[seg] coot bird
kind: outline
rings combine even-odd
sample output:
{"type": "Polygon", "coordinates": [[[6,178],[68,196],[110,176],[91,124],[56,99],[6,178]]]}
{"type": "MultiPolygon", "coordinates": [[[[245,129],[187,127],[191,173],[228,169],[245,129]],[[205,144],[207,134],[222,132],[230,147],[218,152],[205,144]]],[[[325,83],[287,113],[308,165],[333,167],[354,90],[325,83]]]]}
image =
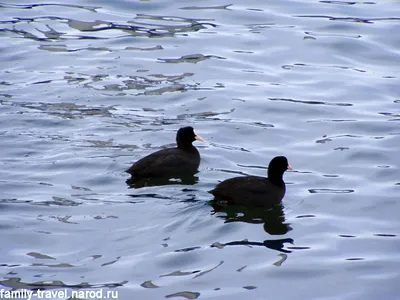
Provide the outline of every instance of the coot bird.
{"type": "Polygon", "coordinates": [[[288,163],[287,158],[283,156],[277,156],[271,160],[268,169],[268,178],[257,176],[252,176],[236,177],[228,179],[216,185],[214,189],[208,192],[214,195],[215,199],[221,204],[236,204],[246,206],[265,206],[274,205],[280,203],[285,194],[285,184],[283,180],[283,174],[287,169],[292,170],[292,167],[288,163]]]}
{"type": "Polygon", "coordinates": [[[200,155],[197,149],[191,143],[196,140],[205,141],[198,135],[197,135],[192,127],[183,127],[178,130],[176,137],[177,148],[169,148],[157,151],[135,162],[126,172],[132,175],[131,181],[133,180],[150,179],[164,177],[178,177],[186,175],[192,175],[197,172],[200,162],[200,155]]]}

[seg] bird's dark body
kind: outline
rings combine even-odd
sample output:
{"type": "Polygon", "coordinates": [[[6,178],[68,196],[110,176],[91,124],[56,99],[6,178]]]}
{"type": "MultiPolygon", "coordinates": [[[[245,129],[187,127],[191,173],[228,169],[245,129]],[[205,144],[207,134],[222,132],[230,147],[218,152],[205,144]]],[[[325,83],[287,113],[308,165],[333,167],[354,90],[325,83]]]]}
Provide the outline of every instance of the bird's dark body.
{"type": "Polygon", "coordinates": [[[196,173],[200,163],[200,155],[197,149],[193,145],[190,149],[170,148],[164,149],[153,153],[135,162],[126,172],[131,174],[132,178],[143,178],[166,177],[170,177],[186,175],[192,175],[196,173]]]}
{"type": "Polygon", "coordinates": [[[228,179],[220,183],[212,190],[209,192],[218,200],[226,201],[229,204],[234,204],[248,206],[262,206],[279,204],[285,195],[285,183],[283,182],[276,184],[272,183],[268,178],[257,176],[246,176],[242,177],[236,177],[228,179]]]}
{"type": "Polygon", "coordinates": [[[126,172],[131,174],[131,179],[128,180],[129,184],[136,182],[159,179],[178,178],[192,176],[196,173],[200,163],[200,156],[199,151],[191,143],[196,140],[204,141],[200,136],[196,135],[192,127],[188,126],[189,127],[182,127],[177,131],[176,138],[177,147],[164,149],[150,154],[134,163],[126,172]]]}
{"type": "Polygon", "coordinates": [[[261,206],[269,206],[279,204],[285,195],[286,189],[283,179],[283,173],[288,169],[293,169],[288,163],[287,158],[283,156],[276,156],[270,162],[268,168],[268,177],[252,176],[235,177],[224,181],[216,185],[215,189],[211,190],[210,193],[213,194],[218,203],[225,205],[226,204],[235,204],[245,206],[250,206],[254,207],[261,206]]]}

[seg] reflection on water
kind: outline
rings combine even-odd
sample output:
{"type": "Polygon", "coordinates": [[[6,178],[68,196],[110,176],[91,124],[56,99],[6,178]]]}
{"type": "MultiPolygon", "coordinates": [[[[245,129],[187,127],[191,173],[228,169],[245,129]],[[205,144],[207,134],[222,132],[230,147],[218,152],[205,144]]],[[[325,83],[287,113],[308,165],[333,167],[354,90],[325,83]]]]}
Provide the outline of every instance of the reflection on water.
{"type": "MultiPolygon", "coordinates": [[[[285,239],[265,240],[262,242],[252,242],[247,240],[239,241],[234,241],[226,243],[222,243],[224,244],[218,242],[213,244],[212,247],[215,247],[221,249],[225,247],[226,246],[236,246],[240,245],[245,246],[259,246],[264,247],[284,253],[291,253],[292,251],[284,249],[285,243],[293,244],[294,243],[293,239],[289,238],[283,238],[285,239]]],[[[302,248],[305,249],[307,248],[302,248]]]]}
{"type": "MultiPolygon", "coordinates": [[[[271,235],[284,235],[292,229],[285,221],[283,205],[277,205],[265,208],[259,208],[245,207],[237,205],[227,205],[223,206],[214,200],[209,201],[209,203],[213,208],[212,214],[222,219],[227,223],[234,222],[244,222],[254,224],[263,224],[264,231],[271,235]]],[[[246,240],[238,241],[233,241],[225,243],[213,243],[212,247],[216,247],[221,249],[227,246],[235,246],[239,245],[250,246],[261,246],[284,253],[291,253],[291,251],[284,249],[285,243],[293,244],[295,242],[290,238],[282,238],[284,239],[265,240],[261,242],[254,242],[246,240]]]]}
{"type": "Polygon", "coordinates": [[[347,189],[309,189],[309,192],[312,193],[336,193],[334,194],[343,193],[353,193],[354,191],[355,190],[347,189]]]}
{"type": "MultiPolygon", "coordinates": [[[[128,21],[124,24],[107,21],[98,20],[94,21],[85,21],[46,15],[38,17],[28,18],[21,18],[15,17],[11,20],[1,20],[0,24],[9,25],[13,25],[2,28],[2,31],[12,33],[36,41],[45,41],[75,39],[99,39],[108,38],[97,34],[103,32],[107,33],[108,31],[119,34],[130,34],[128,35],[119,35],[118,38],[129,36],[145,37],[171,37],[177,34],[196,32],[207,28],[208,26],[215,27],[216,25],[205,20],[179,17],[167,17],[141,14],[137,14],[133,19],[128,21]],[[68,32],[58,31],[50,26],[47,22],[54,24],[54,20],[58,21],[62,24],[66,24],[69,28],[79,32],[68,32]],[[19,26],[23,26],[24,24],[35,25],[43,24],[49,30],[32,29],[31,33],[23,29],[18,29],[19,26]],[[36,32],[42,33],[45,37],[41,37],[33,33],[36,32]],[[92,36],[85,33],[94,33],[92,36]]],[[[71,8],[84,9],[89,7],[69,6],[71,8]]],[[[36,7],[22,7],[16,6],[14,8],[32,9],[36,7]]],[[[64,5],[52,4],[54,6],[67,7],[64,5]]],[[[0,7],[5,7],[1,4],[0,7]]]]}
{"type": "Polygon", "coordinates": [[[188,299],[197,299],[200,295],[200,293],[198,292],[182,291],[184,292],[179,292],[172,294],[166,295],[165,298],[169,298],[182,297],[188,299]]]}
{"type": "MultiPolygon", "coordinates": [[[[127,46],[123,47],[113,46],[94,46],[89,42],[83,47],[76,47],[79,43],[72,45],[71,40],[99,40],[99,44],[103,40],[114,39],[139,38],[170,38],[175,36],[203,30],[216,25],[205,20],[180,17],[168,17],[142,14],[138,14],[124,24],[105,20],[86,21],[46,14],[29,18],[21,17],[14,17],[8,20],[0,20],[0,32],[8,33],[12,39],[15,36],[32,40],[38,43],[37,49],[57,53],[71,53],[84,51],[116,53],[122,51],[160,51],[164,49],[161,45],[139,47],[127,46]]],[[[144,76],[121,74],[114,76],[110,74],[86,74],[81,69],[76,73],[72,70],[68,70],[63,74],[59,71],[51,70],[54,74],[59,73],[58,79],[50,80],[39,80],[30,84],[48,84],[63,81],[73,85],[83,85],[84,87],[106,92],[124,92],[132,90],[143,90],[139,95],[161,95],[168,92],[182,92],[190,90],[199,90],[197,82],[187,83],[182,83],[183,78],[194,75],[189,72],[176,75],[150,74],[144,76]]],[[[23,9],[31,9],[35,11],[43,7],[51,7],[53,12],[60,8],[68,8],[72,10],[88,10],[94,13],[98,12],[99,7],[81,6],[64,4],[45,4],[25,5],[1,4],[5,8],[11,8],[17,11],[23,9]]],[[[192,54],[185,55],[178,59],[170,59],[158,58],[159,62],[197,62],[212,58],[224,59],[215,55],[192,54]]],[[[135,70],[136,72],[149,70],[135,70]]]]}
{"type": "Polygon", "coordinates": [[[212,200],[208,202],[213,208],[212,214],[216,214],[217,217],[223,219],[226,223],[233,222],[244,222],[254,224],[263,224],[264,230],[268,233],[272,235],[283,235],[292,230],[289,224],[285,223],[284,208],[281,204],[269,207],[264,208],[259,208],[245,207],[237,205],[220,205],[216,200],[212,200]]]}
{"type": "Polygon", "coordinates": [[[162,177],[138,179],[130,178],[126,180],[126,184],[131,188],[138,188],[155,186],[172,185],[192,185],[196,184],[199,180],[198,176],[189,175],[188,176],[184,176],[176,178],[166,178],[162,177]]]}
{"type": "Polygon", "coordinates": [[[85,9],[94,12],[96,12],[97,7],[84,6],[69,4],[55,4],[47,3],[39,4],[41,3],[33,4],[16,4],[6,3],[2,3],[1,2],[0,7],[5,8],[24,9],[32,9],[38,7],[55,6],[59,6],[68,8],[68,7],[72,8],[85,9]]]}
{"type": "Polygon", "coordinates": [[[283,101],[288,102],[305,104],[320,105],[324,105],[341,106],[352,106],[352,104],[348,103],[331,103],[320,101],[302,100],[291,99],[277,98],[269,98],[269,100],[274,101],[283,101]]]}
{"type": "MultiPolygon", "coordinates": [[[[344,17],[338,17],[322,15],[300,15],[296,17],[307,18],[324,18],[333,21],[352,22],[369,24],[373,24],[374,22],[381,21],[400,21],[400,18],[394,17],[386,17],[378,18],[380,17],[374,18],[364,18],[344,17]]],[[[331,3],[336,3],[340,1],[322,1],[320,2],[331,3]]]]}
{"type": "Polygon", "coordinates": [[[160,287],[155,284],[150,280],[146,281],[139,285],[145,288],[158,288],[160,287]]]}
{"type": "MultiPolygon", "coordinates": [[[[38,17],[28,18],[21,18],[15,17],[11,20],[4,20],[0,21],[4,26],[1,31],[6,32],[39,42],[63,41],[70,40],[105,39],[110,37],[106,33],[111,32],[116,38],[133,37],[146,37],[153,38],[172,37],[178,34],[193,32],[205,29],[209,26],[214,27],[217,25],[198,19],[190,19],[178,17],[168,17],[138,14],[133,19],[123,24],[107,21],[98,20],[94,21],[83,21],[79,20],[46,15],[38,17]],[[42,27],[44,26],[47,30],[42,30],[33,27],[30,31],[23,29],[24,25],[29,25],[28,28],[36,25],[42,27]],[[60,31],[52,27],[55,20],[59,22],[60,31]],[[69,27],[65,29],[65,23],[69,27]],[[87,34],[92,32],[92,36],[87,34]],[[100,35],[104,32],[104,36],[100,35]],[[41,37],[38,33],[42,34],[41,37]]],[[[112,49],[105,47],[95,47],[68,49],[65,45],[58,45],[53,49],[57,52],[63,51],[68,52],[80,51],[85,49],[95,51],[112,51],[112,49]]],[[[141,50],[147,48],[142,48],[126,47],[125,50],[141,50]]],[[[149,50],[163,50],[162,46],[157,46],[153,48],[149,50]]],[[[72,8],[82,9],[85,7],[73,6],[69,6],[72,8]]],[[[194,57],[188,55],[187,58],[190,62],[194,57]]],[[[47,48],[45,47],[41,49],[52,51],[53,48],[47,48]]],[[[199,54],[198,56],[207,59],[206,56],[199,54]]]]}
{"type": "Polygon", "coordinates": [[[113,288],[122,286],[128,282],[128,281],[117,282],[113,283],[98,284],[98,283],[94,284],[90,284],[86,282],[83,282],[79,284],[67,284],[59,280],[49,281],[48,280],[44,281],[38,281],[29,283],[21,281],[21,278],[15,277],[10,277],[4,280],[0,280],[0,284],[6,288],[10,288],[14,290],[24,289],[36,291],[39,290],[44,290],[65,288],[82,289],[107,288],[113,288]]]}

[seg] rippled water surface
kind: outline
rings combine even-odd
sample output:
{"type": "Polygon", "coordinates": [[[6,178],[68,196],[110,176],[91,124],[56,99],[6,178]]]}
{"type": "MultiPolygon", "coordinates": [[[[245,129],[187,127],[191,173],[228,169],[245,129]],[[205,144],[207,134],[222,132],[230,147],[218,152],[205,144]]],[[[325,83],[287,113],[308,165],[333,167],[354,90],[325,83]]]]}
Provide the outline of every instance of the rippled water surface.
{"type": "Polygon", "coordinates": [[[56,0],[39,2],[8,1],[0,3],[0,133],[1,137],[0,184],[0,283],[3,289],[95,290],[118,291],[119,299],[364,299],[398,299],[400,292],[399,150],[400,142],[400,5],[398,1],[356,2],[334,1],[210,1],[56,0]],[[176,129],[192,125],[208,143],[196,143],[203,159],[193,185],[174,181],[170,185],[129,188],[124,171],[136,160],[154,151],[174,144],[176,129]],[[268,162],[276,155],[286,155],[295,171],[285,173],[287,192],[282,206],[259,211],[221,210],[208,203],[213,198],[207,193],[218,181],[242,174],[265,175],[268,162]]]}

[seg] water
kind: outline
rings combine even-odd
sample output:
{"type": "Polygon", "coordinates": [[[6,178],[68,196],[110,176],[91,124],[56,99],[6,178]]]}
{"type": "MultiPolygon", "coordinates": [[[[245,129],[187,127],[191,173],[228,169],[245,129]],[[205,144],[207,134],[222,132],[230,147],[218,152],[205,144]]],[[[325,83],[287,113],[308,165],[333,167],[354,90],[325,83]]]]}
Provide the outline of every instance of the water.
{"type": "MultiPolygon", "coordinates": [[[[70,297],[73,291],[118,291],[118,299],[195,299],[398,299],[400,290],[398,198],[400,185],[398,152],[400,115],[399,54],[400,7],[397,1],[361,2],[323,1],[235,1],[226,3],[183,1],[71,1],[45,2],[1,2],[0,133],[1,137],[0,200],[0,231],[2,243],[0,250],[0,283],[3,289],[63,291],[70,297]],[[208,143],[195,143],[203,157],[194,185],[179,184],[131,189],[125,182],[128,177],[123,171],[139,158],[174,142],[176,129],[190,124],[208,143]],[[217,211],[207,202],[213,198],[207,192],[219,181],[240,174],[265,175],[268,161],[275,155],[285,155],[296,171],[285,173],[287,192],[282,206],[270,211],[217,211]]],[[[65,299],[61,294],[52,298],[65,299]]]]}

